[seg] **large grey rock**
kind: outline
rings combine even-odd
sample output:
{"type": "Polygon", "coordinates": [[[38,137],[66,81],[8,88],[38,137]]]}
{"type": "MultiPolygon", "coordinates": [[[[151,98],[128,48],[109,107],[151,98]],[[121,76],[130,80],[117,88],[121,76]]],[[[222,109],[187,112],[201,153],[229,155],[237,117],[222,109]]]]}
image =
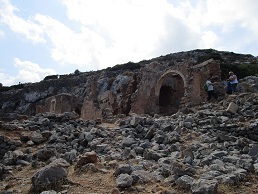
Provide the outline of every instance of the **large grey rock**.
{"type": "Polygon", "coordinates": [[[204,179],[200,179],[196,181],[193,184],[191,189],[192,193],[193,194],[217,194],[218,192],[218,184],[216,180],[208,180],[204,179]]]}
{"type": "Polygon", "coordinates": [[[137,141],[133,138],[123,138],[122,142],[121,143],[122,148],[129,147],[133,144],[137,143],[135,142],[137,141]]]}
{"type": "Polygon", "coordinates": [[[201,177],[199,178],[212,180],[215,179],[217,177],[221,176],[222,174],[223,173],[217,170],[210,170],[206,172],[205,172],[199,176],[201,177]]]}
{"type": "Polygon", "coordinates": [[[37,156],[38,160],[42,161],[46,161],[52,157],[56,156],[57,154],[56,150],[53,148],[46,148],[42,149],[37,152],[37,156]]]}
{"type": "Polygon", "coordinates": [[[32,176],[31,181],[32,185],[31,190],[35,192],[39,192],[50,189],[54,188],[58,188],[62,186],[61,185],[67,181],[67,177],[68,173],[66,169],[62,167],[54,165],[49,165],[41,169],[32,176]]]}
{"type": "Polygon", "coordinates": [[[131,175],[133,179],[133,183],[143,184],[143,185],[150,182],[150,181],[154,179],[154,176],[149,172],[145,170],[135,170],[137,171],[133,171],[131,174],[131,175]]]}
{"type": "Polygon", "coordinates": [[[115,170],[114,175],[115,176],[117,177],[118,176],[121,174],[131,174],[133,171],[132,167],[129,165],[119,165],[117,169],[115,170]]]}
{"type": "Polygon", "coordinates": [[[16,161],[15,157],[12,151],[9,151],[5,153],[3,157],[2,162],[4,165],[13,165],[17,162],[16,161]]]}
{"type": "Polygon", "coordinates": [[[75,149],[70,150],[72,151],[67,152],[66,151],[62,157],[63,158],[69,163],[71,164],[76,160],[77,152],[75,149]]]}
{"type": "Polygon", "coordinates": [[[220,179],[222,183],[231,185],[235,185],[240,182],[244,180],[245,180],[245,179],[247,175],[247,171],[243,169],[238,169],[230,173],[223,175],[219,177],[217,177],[219,181],[220,179]]]}
{"type": "Polygon", "coordinates": [[[81,133],[79,137],[79,141],[87,140],[87,142],[91,142],[93,138],[92,134],[89,132],[85,132],[81,133]]]}
{"type": "Polygon", "coordinates": [[[225,151],[217,151],[217,150],[213,152],[210,154],[216,158],[220,158],[218,159],[222,158],[222,157],[227,155],[228,153],[225,151]]]}
{"type": "Polygon", "coordinates": [[[116,179],[116,186],[119,188],[127,188],[131,187],[133,183],[133,179],[130,175],[126,174],[120,174],[116,179]]]}
{"type": "Polygon", "coordinates": [[[157,161],[164,156],[162,154],[155,151],[151,149],[145,149],[143,155],[144,159],[149,160],[153,160],[157,161]]]}
{"type": "Polygon", "coordinates": [[[257,144],[253,144],[253,145],[249,151],[248,155],[249,154],[251,156],[258,158],[258,154],[257,156],[258,152],[258,145],[257,144]]]}
{"type": "Polygon", "coordinates": [[[45,141],[45,139],[42,135],[41,133],[34,131],[33,131],[30,136],[31,141],[36,144],[39,144],[45,141]]]}
{"type": "Polygon", "coordinates": [[[182,188],[186,190],[190,190],[191,187],[194,181],[194,178],[191,177],[187,175],[183,175],[185,176],[182,176],[176,180],[176,185],[177,185],[181,188],[182,188]]]}

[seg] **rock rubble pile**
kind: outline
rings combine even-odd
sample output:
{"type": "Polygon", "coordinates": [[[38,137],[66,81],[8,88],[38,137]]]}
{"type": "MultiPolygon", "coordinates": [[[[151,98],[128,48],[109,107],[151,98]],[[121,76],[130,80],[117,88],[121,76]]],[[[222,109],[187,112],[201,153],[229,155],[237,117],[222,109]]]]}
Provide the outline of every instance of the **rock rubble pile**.
{"type": "MultiPolygon", "coordinates": [[[[30,166],[38,171],[31,178],[31,191],[37,193],[57,193],[62,188],[62,184],[74,185],[73,180],[68,180],[68,168],[74,165],[74,170],[81,173],[96,172],[112,170],[116,184],[113,193],[120,193],[129,188],[144,193],[144,185],[148,183],[159,182],[172,187],[162,193],[177,193],[173,186],[186,192],[197,194],[218,194],[218,184],[236,185],[240,182],[247,182],[248,174],[254,174],[258,172],[258,93],[246,91],[242,88],[243,93],[236,94],[228,96],[222,100],[193,107],[185,107],[172,116],[156,116],[130,114],[130,116],[120,115],[109,119],[109,123],[91,120],[83,121],[75,112],[68,112],[61,114],[45,113],[27,118],[21,116],[17,119],[9,121],[0,121],[0,133],[0,179],[7,184],[8,180],[15,179],[14,169],[30,166]],[[98,163],[103,164],[102,168],[98,168],[98,163]],[[234,104],[233,110],[230,105],[234,104]],[[10,134],[14,134],[11,138],[10,134]]],[[[8,185],[2,184],[7,193],[14,193],[8,185]]],[[[249,83],[257,77],[249,78],[249,83]]],[[[63,193],[70,191],[68,187],[63,193]]],[[[253,89],[257,86],[251,84],[253,89]]]]}

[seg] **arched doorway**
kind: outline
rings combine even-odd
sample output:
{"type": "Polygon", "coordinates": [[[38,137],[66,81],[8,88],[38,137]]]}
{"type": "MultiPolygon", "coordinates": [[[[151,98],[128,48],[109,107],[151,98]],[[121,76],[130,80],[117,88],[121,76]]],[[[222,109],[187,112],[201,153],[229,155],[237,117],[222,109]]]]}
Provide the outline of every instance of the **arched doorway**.
{"type": "Polygon", "coordinates": [[[173,114],[177,112],[182,101],[182,97],[184,96],[185,92],[185,80],[182,74],[179,72],[175,70],[170,70],[170,71],[163,74],[159,80],[156,89],[156,95],[158,95],[158,99],[159,113],[163,115],[169,115],[173,114]]]}

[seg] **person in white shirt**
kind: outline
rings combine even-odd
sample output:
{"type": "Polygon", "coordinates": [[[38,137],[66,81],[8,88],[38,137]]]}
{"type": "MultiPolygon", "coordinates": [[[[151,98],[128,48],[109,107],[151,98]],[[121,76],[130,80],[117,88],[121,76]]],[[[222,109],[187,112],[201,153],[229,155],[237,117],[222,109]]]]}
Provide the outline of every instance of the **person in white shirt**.
{"type": "Polygon", "coordinates": [[[233,94],[235,92],[238,84],[238,80],[236,75],[231,71],[229,73],[229,79],[228,79],[230,82],[233,90],[233,94]]]}
{"type": "Polygon", "coordinates": [[[214,90],[212,83],[209,77],[206,81],[207,89],[208,87],[207,92],[207,101],[210,101],[211,97],[215,97],[213,98],[218,99],[218,97],[214,90]]]}

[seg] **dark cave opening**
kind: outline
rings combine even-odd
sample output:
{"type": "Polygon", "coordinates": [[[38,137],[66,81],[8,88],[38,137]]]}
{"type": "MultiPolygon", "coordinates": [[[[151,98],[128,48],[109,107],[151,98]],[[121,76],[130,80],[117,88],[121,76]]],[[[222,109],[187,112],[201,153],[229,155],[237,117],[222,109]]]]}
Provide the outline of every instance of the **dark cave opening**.
{"type": "Polygon", "coordinates": [[[170,86],[163,85],[160,90],[159,103],[160,106],[165,107],[170,105],[171,103],[172,91],[172,87],[170,86]]]}
{"type": "Polygon", "coordinates": [[[160,114],[165,115],[169,115],[173,114],[177,112],[180,106],[182,98],[184,95],[184,90],[185,92],[183,79],[179,76],[171,76],[169,77],[168,77],[164,80],[162,85],[160,89],[159,98],[159,110],[160,114]]]}

